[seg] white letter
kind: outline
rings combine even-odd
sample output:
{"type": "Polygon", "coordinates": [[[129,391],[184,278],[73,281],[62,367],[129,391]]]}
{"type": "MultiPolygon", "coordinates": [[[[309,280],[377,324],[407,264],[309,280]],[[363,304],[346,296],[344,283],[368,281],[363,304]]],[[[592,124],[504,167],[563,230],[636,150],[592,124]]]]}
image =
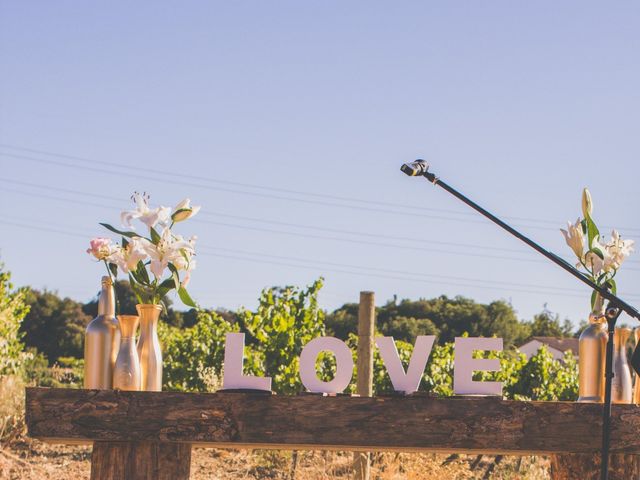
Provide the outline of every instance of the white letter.
{"type": "Polygon", "coordinates": [[[489,350],[502,351],[503,347],[503,339],[499,338],[470,338],[456,337],[455,341],[454,364],[454,393],[462,395],[502,395],[502,382],[493,382],[473,381],[473,371],[491,371],[498,372],[501,368],[499,359],[473,359],[473,351],[478,350],[488,351],[489,350]]]}
{"type": "Polygon", "coordinates": [[[247,375],[243,375],[244,343],[245,333],[226,333],[223,375],[223,389],[247,389],[271,391],[271,377],[259,377],[247,375]]]}
{"type": "Polygon", "coordinates": [[[351,380],[354,366],[353,361],[352,352],[342,340],[332,337],[319,337],[310,341],[303,349],[300,356],[300,375],[302,383],[310,392],[321,393],[341,393],[349,384],[351,380]],[[336,373],[334,379],[328,382],[321,381],[317,376],[315,367],[317,358],[322,351],[328,351],[332,352],[336,360],[336,373]]]}
{"type": "Polygon", "coordinates": [[[407,394],[417,391],[435,340],[435,336],[417,336],[417,338],[406,374],[405,372],[393,337],[377,337],[375,340],[381,356],[390,378],[395,391],[403,392],[407,394]]]}

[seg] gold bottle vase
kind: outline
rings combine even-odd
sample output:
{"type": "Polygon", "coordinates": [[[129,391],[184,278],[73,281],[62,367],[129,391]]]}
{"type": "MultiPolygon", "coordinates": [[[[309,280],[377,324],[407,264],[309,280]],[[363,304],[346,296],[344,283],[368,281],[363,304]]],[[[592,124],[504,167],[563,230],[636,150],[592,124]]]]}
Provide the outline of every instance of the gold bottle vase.
{"type": "Polygon", "coordinates": [[[101,282],[101,290],[98,301],[98,314],[89,324],[86,328],[84,346],[84,389],[112,389],[113,371],[120,342],[120,333],[115,314],[115,299],[112,281],[109,276],[103,276],[101,282]]]}
{"type": "Polygon", "coordinates": [[[592,313],[589,318],[589,325],[584,330],[580,336],[579,341],[579,395],[578,402],[600,403],[604,401],[606,345],[608,338],[606,322],[604,317],[592,313]]]}
{"type": "Polygon", "coordinates": [[[631,328],[615,328],[614,341],[613,372],[614,376],[612,380],[612,402],[620,404],[628,404],[632,403],[633,397],[633,392],[631,372],[627,359],[627,343],[631,333],[631,328]]]}
{"type": "Polygon", "coordinates": [[[140,363],[136,349],[135,342],[135,334],[139,321],[139,317],[134,315],[120,315],[117,317],[120,326],[121,340],[115,364],[113,375],[113,388],[122,390],[137,391],[141,389],[141,372],[140,363]]]}
{"type": "Polygon", "coordinates": [[[158,337],[158,321],[162,308],[160,305],[150,304],[140,304],[136,306],[140,320],[140,335],[137,345],[137,353],[140,361],[141,375],[141,390],[146,391],[161,391],[162,387],[162,379],[163,367],[162,352],[158,337]]]}

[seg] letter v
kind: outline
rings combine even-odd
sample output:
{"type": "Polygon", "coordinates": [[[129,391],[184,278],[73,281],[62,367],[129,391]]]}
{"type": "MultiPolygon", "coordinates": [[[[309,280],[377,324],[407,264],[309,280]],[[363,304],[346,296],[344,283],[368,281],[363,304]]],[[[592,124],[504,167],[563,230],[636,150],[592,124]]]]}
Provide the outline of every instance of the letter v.
{"type": "Polygon", "coordinates": [[[376,337],[376,344],[388,373],[395,391],[403,392],[407,394],[417,391],[435,340],[434,334],[427,336],[418,336],[412,354],[407,371],[405,372],[393,337],[376,337]]]}

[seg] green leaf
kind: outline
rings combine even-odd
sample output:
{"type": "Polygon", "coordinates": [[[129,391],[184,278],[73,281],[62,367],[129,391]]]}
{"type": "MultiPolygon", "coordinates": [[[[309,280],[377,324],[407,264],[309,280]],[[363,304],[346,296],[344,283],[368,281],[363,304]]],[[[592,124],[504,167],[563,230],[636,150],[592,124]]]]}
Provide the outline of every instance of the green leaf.
{"type": "Polygon", "coordinates": [[[152,227],[150,227],[151,241],[154,245],[156,245],[160,242],[161,238],[161,237],[156,230],[152,227]]]}
{"type": "Polygon", "coordinates": [[[598,239],[600,235],[597,227],[589,215],[585,219],[587,226],[588,245],[589,249],[592,245],[594,239],[598,239]]]}
{"type": "Polygon", "coordinates": [[[598,293],[596,290],[593,290],[591,297],[591,310],[593,311],[594,309],[596,300],[598,293]]]}
{"type": "Polygon", "coordinates": [[[136,267],[136,272],[140,277],[145,285],[150,285],[150,279],[146,268],[144,263],[141,261],[139,261],[136,267]]]}
{"type": "Polygon", "coordinates": [[[190,296],[187,291],[184,287],[179,287],[178,290],[178,294],[182,302],[186,305],[192,307],[197,308],[197,304],[196,303],[190,296]]]}
{"type": "Polygon", "coordinates": [[[114,278],[118,277],[117,276],[117,265],[113,263],[109,263],[108,266],[108,267],[114,278]]]}
{"type": "Polygon", "coordinates": [[[136,282],[135,282],[133,277],[130,271],[129,278],[129,282],[131,286],[135,296],[138,302],[142,304],[146,303],[143,299],[138,290],[136,282]]]}
{"type": "Polygon", "coordinates": [[[157,287],[157,294],[160,299],[167,295],[168,292],[175,288],[177,288],[174,278],[170,278],[166,279],[157,287]]]}
{"type": "Polygon", "coordinates": [[[607,281],[607,286],[611,292],[612,293],[615,295],[617,295],[617,285],[614,279],[611,279],[607,281]]]}
{"type": "Polygon", "coordinates": [[[596,254],[601,260],[604,260],[604,255],[600,248],[591,248],[587,253],[591,252],[596,254]]]}
{"type": "Polygon", "coordinates": [[[587,235],[588,231],[587,222],[584,218],[580,223],[582,228],[582,231],[584,235],[587,235]]]}
{"type": "Polygon", "coordinates": [[[180,285],[180,281],[178,271],[175,266],[171,263],[170,264],[169,262],[168,267],[172,274],[172,278],[173,278],[175,284],[175,288],[178,289],[180,285]]]}
{"type": "Polygon", "coordinates": [[[113,232],[114,233],[130,238],[140,237],[140,235],[134,232],[128,231],[122,231],[115,228],[108,224],[104,223],[100,223],[100,225],[113,232]]]}

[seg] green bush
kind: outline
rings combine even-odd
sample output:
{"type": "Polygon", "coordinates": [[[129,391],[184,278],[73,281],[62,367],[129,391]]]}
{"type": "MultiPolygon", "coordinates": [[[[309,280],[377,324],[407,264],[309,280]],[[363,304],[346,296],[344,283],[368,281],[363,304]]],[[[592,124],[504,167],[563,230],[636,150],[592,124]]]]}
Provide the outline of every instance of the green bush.
{"type": "Polygon", "coordinates": [[[168,390],[181,391],[208,391],[215,390],[222,372],[222,367],[224,356],[225,334],[237,328],[214,311],[203,310],[198,313],[198,320],[193,327],[183,329],[159,323],[159,334],[160,342],[163,348],[164,388],[168,390]]]}
{"type": "MultiPolygon", "coordinates": [[[[304,346],[311,340],[325,334],[324,313],[318,306],[317,296],[324,282],[321,278],[305,289],[289,286],[281,288],[275,287],[263,290],[259,300],[259,306],[255,312],[244,310],[238,311],[238,319],[242,329],[250,335],[247,342],[250,361],[255,362],[254,367],[259,366],[259,371],[272,378],[272,389],[278,393],[299,393],[303,388],[299,376],[299,356],[304,346]]],[[[323,376],[331,375],[331,360],[326,357],[318,363],[323,376]]]]}
{"type": "Polygon", "coordinates": [[[20,329],[23,320],[29,311],[29,307],[25,304],[25,290],[15,290],[10,282],[11,274],[4,270],[4,265],[0,263],[0,375],[22,375],[24,363],[30,356],[24,352],[23,334],[20,329]]]}

